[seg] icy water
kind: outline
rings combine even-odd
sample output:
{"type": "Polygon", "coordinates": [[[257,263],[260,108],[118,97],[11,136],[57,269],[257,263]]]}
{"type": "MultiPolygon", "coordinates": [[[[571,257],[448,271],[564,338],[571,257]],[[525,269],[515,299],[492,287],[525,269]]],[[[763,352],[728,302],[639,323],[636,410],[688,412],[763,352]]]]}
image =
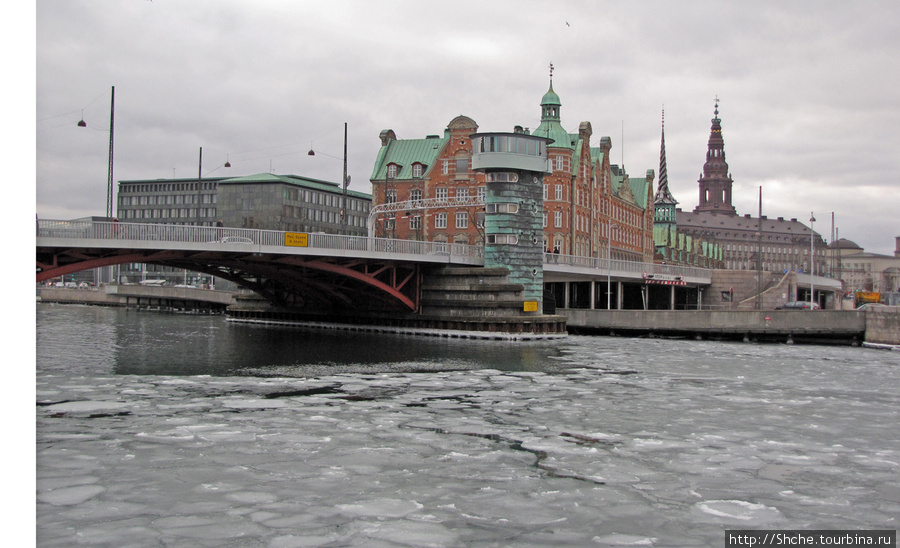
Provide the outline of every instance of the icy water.
{"type": "Polygon", "coordinates": [[[898,529],[900,506],[900,352],[858,348],[573,336],[561,341],[530,343],[488,342],[294,330],[234,324],[219,316],[188,316],[39,303],[37,311],[36,432],[38,546],[292,547],[723,546],[728,529],[898,529]]]}

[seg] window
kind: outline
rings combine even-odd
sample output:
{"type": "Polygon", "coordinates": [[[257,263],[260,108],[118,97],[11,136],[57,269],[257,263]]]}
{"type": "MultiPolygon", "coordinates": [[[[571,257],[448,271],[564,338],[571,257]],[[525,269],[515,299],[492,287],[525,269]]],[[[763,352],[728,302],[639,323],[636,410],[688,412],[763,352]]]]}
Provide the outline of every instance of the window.
{"type": "Polygon", "coordinates": [[[422,190],[420,189],[414,189],[409,192],[411,193],[410,194],[409,199],[412,201],[418,201],[422,199],[422,190]]]}
{"type": "Polygon", "coordinates": [[[563,198],[563,185],[559,184],[558,184],[556,185],[555,186],[555,200],[562,200],[563,198]]]}
{"type": "Polygon", "coordinates": [[[447,213],[436,213],[435,216],[435,229],[447,229],[447,213]]]}
{"type": "Polygon", "coordinates": [[[391,164],[388,166],[387,173],[387,177],[390,178],[396,178],[398,173],[398,166],[395,164],[391,164]]]}
{"type": "Polygon", "coordinates": [[[449,170],[450,162],[449,160],[443,160],[442,163],[442,172],[444,175],[449,174],[449,170]]]}
{"type": "Polygon", "coordinates": [[[437,187],[435,191],[435,197],[438,199],[442,199],[446,200],[448,197],[448,189],[445,187],[437,187]]]}
{"type": "Polygon", "coordinates": [[[464,174],[468,173],[468,158],[457,158],[456,161],[456,174],[464,174]]]}
{"type": "Polygon", "coordinates": [[[487,213],[518,213],[519,208],[518,204],[514,203],[497,203],[493,204],[486,204],[485,209],[487,213]]]}
{"type": "Polygon", "coordinates": [[[558,211],[554,212],[554,225],[557,229],[562,227],[562,213],[561,211],[558,211]]]}
{"type": "Polygon", "coordinates": [[[455,226],[458,229],[464,229],[468,228],[468,212],[457,212],[455,216],[456,221],[455,226]]]}
{"type": "Polygon", "coordinates": [[[412,167],[412,176],[415,178],[421,178],[423,175],[423,169],[424,171],[423,165],[419,163],[415,163],[412,167]]]}
{"type": "Polygon", "coordinates": [[[469,189],[466,187],[458,187],[456,190],[456,197],[460,199],[464,199],[469,197],[469,189]]]}
{"type": "Polygon", "coordinates": [[[514,245],[518,244],[518,239],[516,235],[512,234],[486,234],[486,240],[488,244],[501,244],[514,245]]]}
{"type": "Polygon", "coordinates": [[[409,218],[409,228],[412,230],[417,230],[421,228],[421,218],[418,214],[414,216],[409,218]]]}
{"type": "Polygon", "coordinates": [[[545,184],[543,186],[543,200],[548,200],[549,192],[549,185],[545,184]]]}
{"type": "Polygon", "coordinates": [[[397,201],[397,193],[396,189],[390,189],[385,191],[385,203],[393,203],[397,201]]]}
{"type": "Polygon", "coordinates": [[[486,182],[518,182],[518,174],[513,172],[490,172],[485,175],[486,182]]]}

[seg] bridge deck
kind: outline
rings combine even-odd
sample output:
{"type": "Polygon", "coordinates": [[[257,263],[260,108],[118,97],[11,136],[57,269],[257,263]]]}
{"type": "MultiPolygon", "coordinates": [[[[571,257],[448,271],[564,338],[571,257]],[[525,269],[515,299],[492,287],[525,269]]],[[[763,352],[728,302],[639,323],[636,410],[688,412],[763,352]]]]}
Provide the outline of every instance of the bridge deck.
{"type": "MultiPolygon", "coordinates": [[[[480,266],[484,264],[483,246],[377,238],[317,233],[293,233],[265,230],[112,222],[84,220],[72,221],[40,220],[37,224],[37,247],[39,252],[58,253],[65,249],[94,250],[146,256],[148,251],[216,254],[325,257],[417,263],[480,266]]],[[[711,280],[711,269],[552,254],[545,254],[544,266],[545,278],[563,281],[608,277],[632,281],[651,280],[678,285],[708,285],[711,280]]]]}

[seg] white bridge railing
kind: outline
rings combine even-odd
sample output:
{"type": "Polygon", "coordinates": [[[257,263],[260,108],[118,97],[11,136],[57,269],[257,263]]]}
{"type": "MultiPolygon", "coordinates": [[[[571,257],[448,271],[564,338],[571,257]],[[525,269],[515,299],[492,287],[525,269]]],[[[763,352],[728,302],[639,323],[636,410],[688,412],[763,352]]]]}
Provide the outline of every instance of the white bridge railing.
{"type": "MultiPolygon", "coordinates": [[[[296,246],[286,247],[284,231],[179,225],[130,223],[86,220],[63,221],[55,220],[38,220],[37,225],[37,238],[85,239],[114,241],[123,240],[144,242],[210,244],[239,244],[284,247],[297,250],[296,246]]],[[[304,248],[346,251],[393,253],[415,255],[436,255],[450,257],[483,258],[483,247],[461,244],[375,238],[318,233],[305,233],[307,237],[307,244],[304,248]]]]}

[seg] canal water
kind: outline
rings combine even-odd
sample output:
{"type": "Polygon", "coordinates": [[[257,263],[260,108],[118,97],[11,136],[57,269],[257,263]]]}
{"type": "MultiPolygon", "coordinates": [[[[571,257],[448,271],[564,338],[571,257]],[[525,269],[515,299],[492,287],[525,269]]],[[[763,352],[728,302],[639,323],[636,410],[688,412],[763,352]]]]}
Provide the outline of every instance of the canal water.
{"type": "Polygon", "coordinates": [[[900,353],[865,348],[578,336],[543,342],[453,340],[242,325],[218,316],[180,315],[108,308],[37,304],[36,337],[37,542],[39,546],[293,547],[724,546],[727,529],[897,529],[900,513],[900,353]]]}

